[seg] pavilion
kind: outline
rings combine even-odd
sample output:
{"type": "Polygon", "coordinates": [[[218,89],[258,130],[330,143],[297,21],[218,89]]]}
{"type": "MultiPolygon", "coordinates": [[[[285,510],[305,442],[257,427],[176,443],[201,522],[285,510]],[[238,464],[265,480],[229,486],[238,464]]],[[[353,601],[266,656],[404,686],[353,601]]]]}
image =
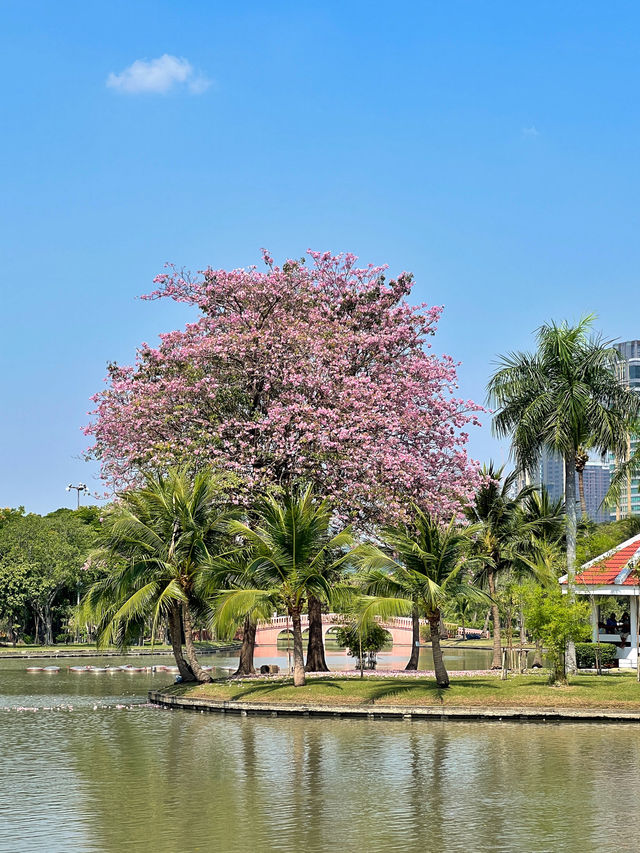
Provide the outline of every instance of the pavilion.
{"type": "MultiPolygon", "coordinates": [[[[636,535],[602,555],[584,564],[576,574],[575,594],[589,595],[591,603],[592,640],[613,643],[617,646],[618,667],[636,667],[638,656],[638,610],[640,599],[640,535],[636,535]],[[610,597],[616,597],[620,606],[616,607],[617,613],[607,606],[610,597]]],[[[558,580],[563,587],[563,592],[567,592],[567,574],[558,580]]]]}

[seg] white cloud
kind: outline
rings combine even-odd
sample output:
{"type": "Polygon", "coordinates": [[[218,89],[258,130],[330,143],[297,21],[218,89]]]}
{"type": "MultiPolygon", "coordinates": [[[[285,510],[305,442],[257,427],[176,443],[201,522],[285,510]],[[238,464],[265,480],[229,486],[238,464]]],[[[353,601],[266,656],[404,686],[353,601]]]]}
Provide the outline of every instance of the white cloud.
{"type": "Polygon", "coordinates": [[[530,125],[532,126],[522,128],[522,135],[526,137],[536,137],[540,135],[540,133],[534,125],[530,125]]]}
{"type": "Polygon", "coordinates": [[[107,76],[106,86],[127,94],[151,93],[158,94],[165,94],[176,88],[185,88],[193,94],[202,94],[211,84],[209,80],[198,74],[188,60],[165,54],[158,58],[150,60],[138,59],[118,74],[112,72],[107,76]]]}

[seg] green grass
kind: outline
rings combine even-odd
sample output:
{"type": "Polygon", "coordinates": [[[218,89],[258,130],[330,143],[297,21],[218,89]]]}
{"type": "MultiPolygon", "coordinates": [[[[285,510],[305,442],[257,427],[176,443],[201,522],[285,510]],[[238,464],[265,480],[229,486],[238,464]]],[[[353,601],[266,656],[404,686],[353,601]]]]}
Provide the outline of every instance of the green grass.
{"type": "Polygon", "coordinates": [[[442,691],[431,678],[355,678],[325,677],[309,679],[305,687],[294,688],[290,679],[270,680],[220,681],[205,685],[191,686],[178,685],[168,688],[168,692],[193,698],[209,698],[218,700],[326,705],[363,705],[441,706],[532,707],[597,708],[640,709],[640,685],[633,673],[619,675],[597,676],[578,675],[572,678],[569,687],[549,687],[545,675],[514,676],[505,681],[493,676],[453,676],[450,688],[442,691]]]}

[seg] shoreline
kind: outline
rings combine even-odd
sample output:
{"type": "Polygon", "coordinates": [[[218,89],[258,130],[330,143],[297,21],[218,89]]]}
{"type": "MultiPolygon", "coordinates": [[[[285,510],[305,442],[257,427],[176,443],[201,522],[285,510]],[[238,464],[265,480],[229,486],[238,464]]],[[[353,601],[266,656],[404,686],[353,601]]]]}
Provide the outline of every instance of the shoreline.
{"type": "MultiPolygon", "coordinates": [[[[131,657],[154,656],[173,656],[172,649],[152,649],[138,649],[134,651],[83,649],[77,649],[73,650],[63,649],[59,651],[30,649],[22,651],[11,649],[6,652],[0,648],[0,661],[4,659],[55,659],[91,657],[131,657]]],[[[240,642],[219,647],[201,648],[197,650],[199,655],[206,655],[220,653],[234,653],[239,651],[241,647],[240,642]]]]}
{"type": "Polygon", "coordinates": [[[193,698],[171,694],[165,690],[149,690],[148,701],[163,708],[244,716],[252,716],[351,719],[419,721],[468,721],[538,723],[578,722],[583,723],[640,723],[640,711],[628,711],[606,708],[536,707],[441,706],[347,705],[321,705],[308,703],[264,702],[255,702],[193,698]]]}

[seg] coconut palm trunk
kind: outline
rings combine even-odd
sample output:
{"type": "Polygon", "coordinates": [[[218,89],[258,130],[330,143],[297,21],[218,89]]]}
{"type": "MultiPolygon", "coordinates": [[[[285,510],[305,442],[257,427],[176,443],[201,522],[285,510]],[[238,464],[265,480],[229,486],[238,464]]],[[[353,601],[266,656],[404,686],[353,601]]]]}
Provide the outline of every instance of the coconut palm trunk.
{"type": "Polygon", "coordinates": [[[487,579],[490,596],[492,600],[491,606],[492,628],[493,653],[491,669],[502,669],[502,657],[499,609],[495,599],[496,593],[495,575],[493,570],[489,569],[487,573],[487,579]]]}
{"type": "Polygon", "coordinates": [[[579,447],[576,452],[575,457],[575,469],[578,475],[578,487],[582,519],[587,519],[587,511],[584,487],[584,469],[590,457],[583,447],[579,447]]]}
{"type": "Polygon", "coordinates": [[[307,659],[305,669],[308,672],[328,672],[329,668],[326,662],[323,638],[322,617],[322,607],[321,602],[316,596],[310,595],[308,601],[309,631],[307,650],[307,659]]]}
{"type": "Polygon", "coordinates": [[[302,633],[301,620],[301,610],[298,608],[291,608],[290,615],[292,620],[293,634],[294,686],[304,686],[306,682],[305,675],[302,633]]]}
{"type": "Polygon", "coordinates": [[[201,683],[208,683],[212,681],[211,677],[207,672],[203,670],[198,660],[193,639],[193,626],[191,610],[187,601],[182,603],[182,615],[185,645],[185,653],[190,667],[197,681],[201,683]]]}
{"type": "Polygon", "coordinates": [[[443,659],[442,651],[440,643],[440,611],[432,611],[428,616],[430,630],[435,676],[438,686],[442,688],[449,688],[449,677],[443,659]]]}
{"type": "Polygon", "coordinates": [[[244,620],[242,636],[242,643],[240,651],[239,662],[238,667],[232,677],[255,675],[254,656],[256,633],[256,624],[249,615],[246,615],[244,620]]]}
{"type": "Polygon", "coordinates": [[[584,487],[584,471],[579,469],[578,474],[579,496],[581,510],[581,514],[583,519],[587,519],[587,510],[584,487]]]}
{"type": "Polygon", "coordinates": [[[182,648],[182,622],[181,613],[179,605],[175,605],[170,608],[168,619],[170,637],[173,653],[179,673],[183,680],[187,682],[196,680],[193,672],[189,664],[183,655],[182,648]]]}
{"type": "MultiPolygon", "coordinates": [[[[575,598],[575,569],[576,557],[577,523],[575,477],[575,452],[565,454],[565,497],[566,531],[567,579],[568,594],[572,602],[575,598]]],[[[566,652],[566,670],[570,673],[576,672],[576,660],[575,645],[573,641],[569,641],[566,652]]]]}
{"type": "Polygon", "coordinates": [[[418,607],[414,604],[412,611],[412,649],[410,658],[404,670],[415,671],[418,669],[419,653],[420,628],[418,607]]]}

